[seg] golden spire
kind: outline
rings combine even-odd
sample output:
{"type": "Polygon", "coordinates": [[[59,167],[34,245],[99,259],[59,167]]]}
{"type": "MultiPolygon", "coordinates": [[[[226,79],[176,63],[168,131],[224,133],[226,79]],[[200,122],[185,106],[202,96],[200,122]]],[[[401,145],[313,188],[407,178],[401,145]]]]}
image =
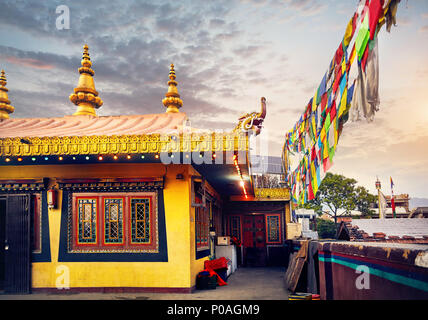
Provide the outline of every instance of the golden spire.
{"type": "Polygon", "coordinates": [[[69,99],[73,103],[78,106],[77,111],[72,115],[89,115],[96,116],[95,109],[101,107],[104,102],[98,97],[98,93],[95,89],[94,80],[93,78],[94,74],[94,70],[90,68],[92,65],[88,51],[88,47],[85,43],[84,48],[83,55],[81,62],[82,68],[81,66],[78,70],[80,74],[78,85],[74,90],[74,93],[70,95],[69,99]]]}
{"type": "Polygon", "coordinates": [[[174,64],[170,64],[170,68],[168,86],[168,91],[165,95],[165,97],[162,101],[163,105],[167,108],[166,112],[169,113],[175,113],[179,112],[179,108],[181,108],[183,104],[183,102],[180,98],[180,96],[177,90],[177,84],[179,84],[175,81],[176,77],[174,68],[174,64]]]}
{"type": "Polygon", "coordinates": [[[10,102],[8,98],[8,93],[7,95],[8,89],[4,86],[6,86],[7,82],[4,70],[1,70],[0,83],[0,120],[3,119],[9,119],[9,114],[14,112],[14,107],[10,105],[10,102]]]}

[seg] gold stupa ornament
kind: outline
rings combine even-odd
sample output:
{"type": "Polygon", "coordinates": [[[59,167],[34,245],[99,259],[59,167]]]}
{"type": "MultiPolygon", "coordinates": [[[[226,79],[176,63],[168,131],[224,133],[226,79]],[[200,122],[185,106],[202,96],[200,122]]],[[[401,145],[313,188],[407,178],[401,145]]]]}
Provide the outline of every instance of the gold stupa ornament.
{"type": "Polygon", "coordinates": [[[4,70],[1,70],[0,81],[0,119],[9,119],[9,114],[14,112],[14,108],[10,103],[9,99],[8,98],[8,90],[6,87],[7,82],[4,70]]]}
{"type": "Polygon", "coordinates": [[[166,111],[168,113],[175,113],[179,112],[179,108],[181,108],[183,104],[183,102],[180,98],[180,96],[177,90],[177,85],[179,84],[175,81],[176,77],[174,68],[174,64],[170,64],[170,68],[168,86],[168,90],[166,94],[165,93],[165,97],[162,101],[163,105],[167,108],[166,111]]]}
{"type": "Polygon", "coordinates": [[[74,90],[74,93],[70,95],[69,100],[77,106],[77,111],[72,115],[89,115],[96,116],[96,112],[95,110],[102,106],[103,102],[98,96],[98,93],[95,89],[94,79],[93,78],[94,74],[94,70],[91,68],[92,64],[88,51],[88,46],[84,45],[83,50],[84,48],[83,55],[81,62],[82,68],[81,66],[78,70],[80,74],[78,85],[74,90]]]}

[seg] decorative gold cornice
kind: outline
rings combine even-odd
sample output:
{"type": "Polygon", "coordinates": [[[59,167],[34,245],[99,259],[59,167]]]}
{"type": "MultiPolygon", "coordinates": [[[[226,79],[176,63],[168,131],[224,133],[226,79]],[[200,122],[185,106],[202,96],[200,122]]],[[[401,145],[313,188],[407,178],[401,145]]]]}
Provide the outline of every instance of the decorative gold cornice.
{"type": "Polygon", "coordinates": [[[103,102],[98,96],[98,93],[95,89],[94,79],[93,78],[94,74],[94,70],[91,68],[92,64],[88,51],[89,47],[85,44],[83,48],[84,49],[83,56],[81,62],[82,68],[81,66],[78,70],[80,74],[78,85],[74,90],[74,93],[70,95],[69,99],[73,103],[78,106],[77,111],[72,115],[87,115],[96,116],[95,108],[96,109],[102,106],[103,102]]]}
{"type": "Polygon", "coordinates": [[[290,192],[288,188],[255,188],[254,190],[255,198],[258,200],[290,200],[290,192]]]}
{"type": "Polygon", "coordinates": [[[6,87],[7,82],[4,70],[1,70],[0,81],[0,120],[3,119],[9,119],[9,114],[14,112],[14,108],[10,103],[7,92],[9,91],[6,87]]]}
{"type": "Polygon", "coordinates": [[[168,113],[175,113],[179,112],[179,108],[181,108],[183,104],[183,102],[180,98],[177,88],[178,83],[175,81],[176,77],[174,68],[174,64],[170,64],[170,68],[168,86],[168,91],[165,95],[165,97],[162,101],[163,105],[167,108],[166,111],[168,113]]]}
{"type": "Polygon", "coordinates": [[[34,191],[39,191],[46,190],[48,186],[48,180],[46,179],[19,179],[17,180],[0,180],[0,191],[3,192],[13,192],[34,191]]]}
{"type": "Polygon", "coordinates": [[[248,151],[248,136],[244,133],[227,133],[197,134],[166,135],[155,134],[147,135],[98,136],[47,137],[26,137],[6,138],[0,139],[0,156],[26,156],[59,155],[122,154],[144,154],[166,152],[197,152],[244,151],[248,151]]]}

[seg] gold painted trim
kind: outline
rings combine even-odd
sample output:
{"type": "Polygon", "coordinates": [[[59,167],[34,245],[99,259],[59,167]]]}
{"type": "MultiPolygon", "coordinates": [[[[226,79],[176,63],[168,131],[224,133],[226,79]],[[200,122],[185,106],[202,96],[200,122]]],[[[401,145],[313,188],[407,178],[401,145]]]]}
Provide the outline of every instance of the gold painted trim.
{"type": "Polygon", "coordinates": [[[137,154],[168,152],[199,152],[244,151],[248,151],[248,134],[241,132],[233,132],[229,133],[190,134],[168,135],[153,134],[149,135],[95,136],[76,136],[54,137],[26,137],[4,138],[0,139],[0,156],[30,156],[53,155],[78,155],[101,154],[137,154]]]}
{"type": "Polygon", "coordinates": [[[290,200],[290,193],[289,189],[285,188],[255,188],[255,198],[258,200],[264,199],[267,200],[290,200]]]}

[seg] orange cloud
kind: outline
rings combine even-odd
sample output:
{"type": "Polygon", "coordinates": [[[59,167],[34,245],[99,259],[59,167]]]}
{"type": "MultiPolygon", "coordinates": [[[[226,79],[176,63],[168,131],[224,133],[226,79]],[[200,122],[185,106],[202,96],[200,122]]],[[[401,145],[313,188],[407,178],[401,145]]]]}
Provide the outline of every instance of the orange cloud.
{"type": "Polygon", "coordinates": [[[7,56],[6,58],[5,56],[5,60],[11,63],[37,69],[51,69],[55,66],[48,64],[36,59],[26,58],[20,58],[11,56],[7,56]]]}

